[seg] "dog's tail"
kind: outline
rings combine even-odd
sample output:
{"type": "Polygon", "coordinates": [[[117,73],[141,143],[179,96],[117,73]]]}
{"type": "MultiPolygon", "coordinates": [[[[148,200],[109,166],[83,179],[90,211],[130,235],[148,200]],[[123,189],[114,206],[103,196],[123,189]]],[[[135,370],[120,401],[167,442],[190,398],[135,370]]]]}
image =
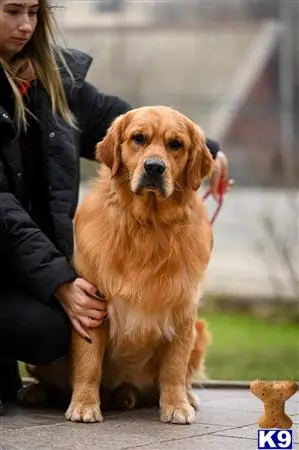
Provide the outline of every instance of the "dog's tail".
{"type": "Polygon", "coordinates": [[[190,357],[188,371],[189,377],[204,378],[206,377],[205,372],[205,356],[207,347],[211,342],[211,334],[208,328],[207,323],[203,320],[198,320],[195,324],[196,335],[195,338],[192,352],[190,357]]]}

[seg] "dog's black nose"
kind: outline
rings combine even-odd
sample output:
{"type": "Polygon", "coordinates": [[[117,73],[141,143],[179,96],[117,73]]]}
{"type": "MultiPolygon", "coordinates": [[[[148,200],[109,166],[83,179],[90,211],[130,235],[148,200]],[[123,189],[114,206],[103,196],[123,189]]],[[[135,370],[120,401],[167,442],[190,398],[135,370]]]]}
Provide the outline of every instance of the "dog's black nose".
{"type": "Polygon", "coordinates": [[[144,168],[147,175],[152,176],[160,176],[165,172],[166,168],[166,166],[163,160],[152,158],[154,159],[147,159],[144,163],[144,168]]]}

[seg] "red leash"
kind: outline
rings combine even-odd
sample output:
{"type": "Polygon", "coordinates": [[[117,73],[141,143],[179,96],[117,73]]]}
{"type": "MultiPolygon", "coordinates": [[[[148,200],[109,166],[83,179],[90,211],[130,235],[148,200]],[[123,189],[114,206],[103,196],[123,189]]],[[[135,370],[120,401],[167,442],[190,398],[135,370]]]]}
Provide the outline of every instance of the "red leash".
{"type": "MultiPolygon", "coordinates": [[[[212,225],[215,221],[223,205],[224,194],[227,192],[229,185],[233,184],[233,180],[229,179],[228,181],[225,179],[223,175],[222,175],[219,182],[218,189],[218,196],[217,207],[210,221],[212,225]]],[[[204,195],[203,198],[205,200],[212,194],[211,189],[210,187],[204,195]]]]}

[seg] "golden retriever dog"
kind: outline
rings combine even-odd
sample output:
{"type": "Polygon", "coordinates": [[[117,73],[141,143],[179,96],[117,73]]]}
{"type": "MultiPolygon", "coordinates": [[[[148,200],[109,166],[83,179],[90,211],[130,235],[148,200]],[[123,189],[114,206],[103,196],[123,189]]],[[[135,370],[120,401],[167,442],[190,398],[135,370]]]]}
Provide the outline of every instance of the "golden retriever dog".
{"type": "MultiPolygon", "coordinates": [[[[79,274],[97,287],[107,300],[109,320],[100,327],[90,330],[92,343],[87,342],[74,329],[72,333],[71,364],[71,400],[65,416],[69,421],[88,422],[102,421],[103,399],[107,393],[118,397],[116,402],[131,407],[141,404],[157,403],[160,408],[160,417],[163,422],[183,424],[193,423],[198,402],[191,390],[191,379],[196,371],[203,368],[205,348],[208,341],[208,333],[204,322],[196,320],[200,288],[210,258],[213,245],[212,232],[205,205],[197,192],[202,179],[210,174],[213,164],[212,158],[205,144],[205,136],[201,129],[189,119],[174,109],[164,106],[137,108],[117,118],[110,127],[105,138],[96,147],[96,158],[102,163],[98,176],[78,208],[75,219],[75,240],[74,265],[79,274]]],[[[36,367],[34,375],[43,379],[36,367]]]]}

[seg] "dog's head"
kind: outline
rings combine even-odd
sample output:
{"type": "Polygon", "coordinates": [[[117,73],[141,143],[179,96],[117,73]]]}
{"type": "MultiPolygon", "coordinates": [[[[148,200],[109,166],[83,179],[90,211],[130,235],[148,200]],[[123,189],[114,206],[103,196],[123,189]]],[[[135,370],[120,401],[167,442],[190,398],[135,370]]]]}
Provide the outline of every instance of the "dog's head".
{"type": "Polygon", "coordinates": [[[130,189],[133,194],[141,195],[150,191],[163,198],[171,196],[175,190],[183,190],[188,187],[194,190],[198,190],[202,178],[208,175],[212,169],[213,161],[205,143],[205,137],[201,129],[189,119],[174,109],[164,106],[137,108],[117,118],[112,124],[105,137],[96,147],[96,159],[110,168],[112,177],[118,177],[122,180],[129,181],[130,189]]]}

